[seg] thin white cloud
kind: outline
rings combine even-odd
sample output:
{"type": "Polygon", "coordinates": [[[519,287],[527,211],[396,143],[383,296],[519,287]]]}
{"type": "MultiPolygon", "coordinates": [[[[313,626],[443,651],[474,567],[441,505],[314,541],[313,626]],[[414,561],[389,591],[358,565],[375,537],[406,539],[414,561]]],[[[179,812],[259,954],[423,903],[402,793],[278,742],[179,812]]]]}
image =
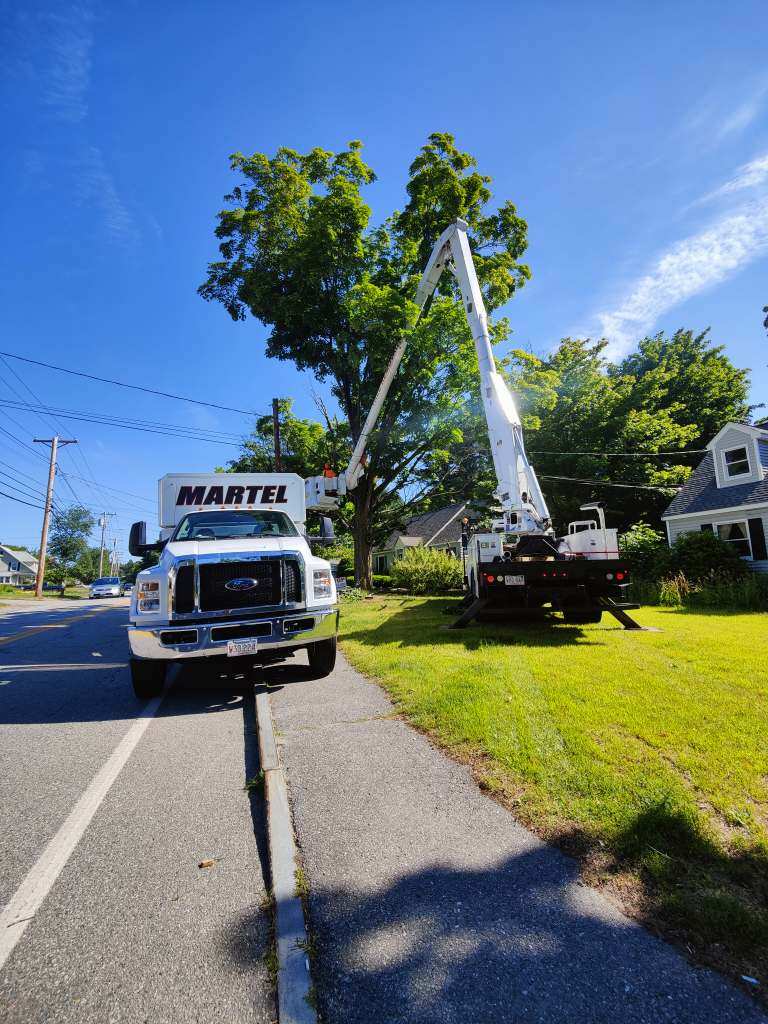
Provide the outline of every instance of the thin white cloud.
{"type": "Polygon", "coordinates": [[[108,236],[112,241],[122,245],[130,245],[139,239],[139,230],[131,213],[121,198],[114,181],[106,166],[102,152],[98,147],[90,146],[85,149],[78,161],[76,171],[78,178],[78,198],[81,204],[99,210],[108,236]]]}
{"type": "Polygon", "coordinates": [[[42,73],[42,100],[61,120],[72,123],[83,121],[88,112],[87,95],[90,81],[91,55],[94,40],[93,33],[93,14],[86,6],[74,5],[45,15],[42,42],[48,58],[42,73]]]}
{"type": "Polygon", "coordinates": [[[768,197],[745,204],[726,214],[698,233],[681,240],[659,256],[649,270],[629,288],[623,299],[612,309],[598,313],[595,317],[601,333],[610,343],[609,352],[614,357],[622,355],[647,333],[661,315],[693,296],[718,284],[768,251],[768,197]]]}
{"type": "Polygon", "coordinates": [[[753,81],[751,93],[732,109],[725,111],[721,93],[713,93],[702,101],[685,118],[682,126],[684,131],[696,137],[700,143],[706,147],[719,145],[730,138],[739,135],[747,129],[759,115],[768,96],[768,77],[762,76],[757,82],[753,81]]]}
{"type": "Polygon", "coordinates": [[[698,204],[721,198],[743,190],[758,187],[768,180],[768,153],[765,153],[739,168],[733,178],[697,201],[698,204]]]}

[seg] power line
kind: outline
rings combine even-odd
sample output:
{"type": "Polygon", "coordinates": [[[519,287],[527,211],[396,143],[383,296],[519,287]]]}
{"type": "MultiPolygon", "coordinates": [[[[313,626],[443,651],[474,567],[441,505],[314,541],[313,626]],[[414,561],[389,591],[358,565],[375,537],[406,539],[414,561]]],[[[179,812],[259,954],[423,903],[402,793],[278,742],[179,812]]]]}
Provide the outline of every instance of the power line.
{"type": "Polygon", "coordinates": [[[130,384],[116,380],[102,377],[40,361],[27,358],[8,352],[0,351],[0,356],[5,356],[31,364],[97,381],[144,392],[171,399],[250,416],[268,415],[270,414],[259,414],[251,410],[245,410],[220,404],[178,395],[142,386],[130,384]]]}
{"type": "Polygon", "coordinates": [[[586,485],[597,486],[636,489],[659,491],[665,492],[671,490],[677,489],[679,485],[670,485],[666,486],[658,485],[648,485],[620,483],[616,483],[608,481],[582,478],[577,478],[555,475],[540,474],[542,479],[572,482],[586,485]]]}
{"type": "Polygon", "coordinates": [[[705,453],[708,449],[692,449],[688,450],[683,450],[659,452],[617,452],[595,451],[530,451],[529,454],[534,455],[557,455],[555,456],[567,455],[571,456],[578,455],[587,455],[613,457],[661,457],[692,454],[700,454],[705,453]]]}
{"type": "MultiPolygon", "coordinates": [[[[193,428],[171,425],[166,425],[171,429],[160,429],[153,427],[139,425],[140,421],[133,421],[111,417],[97,418],[102,414],[82,414],[75,412],[70,412],[59,410],[58,416],[77,421],[97,424],[103,426],[111,426],[159,435],[238,447],[242,446],[242,438],[238,441],[206,436],[204,432],[198,432],[193,428]]],[[[10,404],[8,400],[0,399],[0,406],[10,404]]],[[[20,408],[18,403],[12,403],[12,408],[20,408]]],[[[25,406],[21,408],[37,411],[32,407],[25,406]]]]}
{"type": "MultiPolygon", "coordinates": [[[[47,418],[56,431],[64,431],[63,425],[52,416],[52,411],[32,389],[20,375],[1,354],[0,359],[9,371],[29,394],[44,408],[47,415],[44,417],[38,409],[35,413],[44,423],[47,418]]],[[[96,484],[94,475],[84,453],[78,449],[66,449],[74,460],[76,454],[84,468],[85,473],[92,479],[86,481],[94,494],[91,484],[96,484]]],[[[65,483],[76,502],[83,503],[70,482],[64,477],[65,483]]],[[[22,397],[16,388],[6,380],[6,385],[20,398],[22,397]]],[[[24,403],[29,409],[28,403],[24,403]]]]}
{"type": "Polygon", "coordinates": [[[221,437],[241,444],[243,437],[242,432],[220,431],[207,428],[192,427],[188,424],[170,423],[145,419],[137,419],[125,416],[99,412],[91,410],[82,410],[48,406],[35,407],[25,400],[18,402],[6,398],[0,400],[0,404],[26,411],[40,412],[40,407],[52,414],[95,417],[106,422],[129,423],[133,425],[146,426],[186,432],[191,431],[196,434],[221,437]]]}
{"type": "Polygon", "coordinates": [[[31,503],[20,499],[8,494],[4,491],[0,491],[0,495],[7,498],[11,500],[27,506],[42,510],[44,509],[44,506],[31,503]]]}

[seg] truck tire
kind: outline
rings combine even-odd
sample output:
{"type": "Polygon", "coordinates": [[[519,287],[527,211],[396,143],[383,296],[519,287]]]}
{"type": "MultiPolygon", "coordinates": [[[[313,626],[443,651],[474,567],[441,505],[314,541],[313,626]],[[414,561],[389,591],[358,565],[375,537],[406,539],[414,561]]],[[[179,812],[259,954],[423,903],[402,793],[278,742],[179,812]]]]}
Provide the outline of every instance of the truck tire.
{"type": "Polygon", "coordinates": [[[166,665],[164,661],[137,659],[131,658],[130,663],[131,676],[134,693],[137,698],[144,700],[159,696],[162,693],[165,681],[166,665]]]}
{"type": "Polygon", "coordinates": [[[332,638],[314,643],[307,647],[310,668],[313,678],[322,678],[327,676],[334,670],[336,659],[337,643],[336,636],[332,638]]]}
{"type": "Polygon", "coordinates": [[[602,609],[598,607],[577,607],[573,608],[564,608],[563,613],[565,622],[569,624],[581,624],[600,623],[602,616],[602,609]]]}

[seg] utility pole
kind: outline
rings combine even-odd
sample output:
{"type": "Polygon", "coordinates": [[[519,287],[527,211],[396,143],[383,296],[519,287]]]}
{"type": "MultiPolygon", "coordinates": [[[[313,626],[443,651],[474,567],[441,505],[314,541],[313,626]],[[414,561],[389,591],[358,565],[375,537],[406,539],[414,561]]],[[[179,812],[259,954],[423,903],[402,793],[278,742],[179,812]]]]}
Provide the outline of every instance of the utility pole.
{"type": "Polygon", "coordinates": [[[281,443],[279,413],[279,399],[273,397],[272,404],[274,442],[274,454],[275,472],[282,472],[281,443]]]}
{"type": "Polygon", "coordinates": [[[74,439],[62,439],[57,435],[50,439],[34,439],[34,443],[50,444],[51,448],[48,481],[41,536],[41,540],[35,591],[35,598],[42,598],[50,517],[53,503],[53,496],[58,446],[79,443],[74,439]]]}
{"type": "Polygon", "coordinates": [[[105,532],[109,517],[115,514],[113,513],[104,512],[100,517],[97,524],[101,527],[101,536],[99,562],[98,577],[96,578],[101,578],[103,573],[103,564],[105,549],[105,532]]]}

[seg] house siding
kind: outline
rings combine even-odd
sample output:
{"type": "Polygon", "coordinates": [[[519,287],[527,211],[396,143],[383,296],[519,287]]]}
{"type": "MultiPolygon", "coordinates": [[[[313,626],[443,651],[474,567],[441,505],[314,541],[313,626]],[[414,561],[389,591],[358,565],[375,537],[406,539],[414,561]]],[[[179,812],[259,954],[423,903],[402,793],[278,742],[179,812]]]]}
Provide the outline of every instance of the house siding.
{"type": "MultiPolygon", "coordinates": [[[[741,520],[747,520],[751,518],[761,518],[766,539],[768,544],[768,505],[760,509],[747,509],[728,512],[699,512],[691,515],[666,519],[669,541],[670,545],[683,533],[699,531],[703,525],[712,525],[715,529],[718,525],[741,520]]],[[[751,570],[763,574],[768,574],[768,560],[748,560],[747,564],[751,570]]]]}
{"type": "Polygon", "coordinates": [[[718,483],[720,487],[727,487],[732,483],[742,483],[757,482],[763,478],[762,468],[756,455],[756,446],[753,434],[740,429],[734,426],[723,434],[712,447],[718,483]],[[727,450],[745,447],[750,469],[750,474],[733,478],[727,475],[724,464],[724,454],[727,450]]]}

